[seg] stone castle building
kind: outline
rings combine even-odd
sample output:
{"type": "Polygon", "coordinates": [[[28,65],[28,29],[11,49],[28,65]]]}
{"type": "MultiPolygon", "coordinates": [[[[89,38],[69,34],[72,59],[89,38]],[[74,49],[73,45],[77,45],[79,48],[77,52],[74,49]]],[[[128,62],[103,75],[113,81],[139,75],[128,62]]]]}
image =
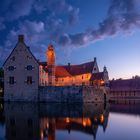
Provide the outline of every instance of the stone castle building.
{"type": "Polygon", "coordinates": [[[108,72],[106,68],[105,66],[102,72],[99,72],[99,70],[96,58],[95,56],[94,61],[89,62],[77,65],[71,65],[69,62],[68,65],[56,65],[55,62],[55,51],[53,45],[49,44],[48,49],[46,53],[47,61],[45,62],[39,62],[39,85],[42,86],[54,85],[57,86],[63,86],[82,85],[99,85],[99,86],[103,85],[107,85],[109,81],[108,72]]]}
{"type": "Polygon", "coordinates": [[[77,65],[71,65],[69,62],[68,65],[59,66],[55,64],[56,56],[55,51],[53,45],[50,44],[46,52],[47,61],[43,62],[39,62],[34,56],[30,50],[30,48],[25,44],[23,35],[19,35],[18,37],[18,41],[15,48],[13,50],[9,56],[6,60],[3,66],[4,70],[4,90],[5,92],[4,97],[7,101],[12,99],[17,100],[23,99],[21,100],[38,100],[39,96],[38,91],[39,86],[79,86],[83,85],[94,86],[98,86],[107,85],[109,80],[108,75],[108,73],[106,67],[104,67],[103,71],[101,72],[100,73],[97,62],[95,57],[93,61],[77,65]]]}
{"type": "Polygon", "coordinates": [[[4,70],[4,99],[7,100],[13,100],[11,99],[18,100],[37,100],[38,98],[38,94],[39,76],[39,66],[38,62],[31,52],[29,47],[24,43],[24,39],[23,35],[19,35],[17,44],[16,45],[9,56],[6,60],[3,66],[4,70]]]}

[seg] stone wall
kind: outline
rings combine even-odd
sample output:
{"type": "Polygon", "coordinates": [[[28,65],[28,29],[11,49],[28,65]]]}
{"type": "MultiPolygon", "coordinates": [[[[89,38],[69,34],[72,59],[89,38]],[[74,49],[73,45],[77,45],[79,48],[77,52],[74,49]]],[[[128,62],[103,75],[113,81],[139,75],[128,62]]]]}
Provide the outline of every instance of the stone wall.
{"type": "Polygon", "coordinates": [[[42,102],[104,102],[105,96],[107,97],[104,88],[95,88],[91,86],[60,86],[52,86],[48,87],[40,87],[39,90],[39,100],[42,102]]]}
{"type": "Polygon", "coordinates": [[[19,42],[7,60],[4,66],[4,100],[7,101],[36,101],[38,100],[38,96],[39,74],[39,66],[37,62],[33,56],[32,55],[29,49],[24,43],[20,42],[19,42]],[[27,77],[32,77],[32,82],[31,84],[27,82],[27,77]],[[10,77],[14,78],[14,82],[12,83],[10,83],[10,77]],[[27,71],[27,66],[32,66],[32,69],[28,70],[27,71]],[[15,69],[11,70],[9,69],[9,67],[13,67],[15,69]]]}

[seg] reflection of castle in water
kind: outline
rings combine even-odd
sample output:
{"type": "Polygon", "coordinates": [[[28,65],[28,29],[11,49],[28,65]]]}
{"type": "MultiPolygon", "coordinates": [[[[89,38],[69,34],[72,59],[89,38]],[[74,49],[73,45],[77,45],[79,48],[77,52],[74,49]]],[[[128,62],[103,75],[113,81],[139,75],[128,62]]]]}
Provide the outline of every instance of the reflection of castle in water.
{"type": "Polygon", "coordinates": [[[73,105],[63,104],[38,104],[40,105],[34,104],[21,104],[13,103],[7,104],[7,102],[4,106],[5,113],[6,133],[6,139],[9,140],[27,140],[31,139],[36,140],[47,138],[49,140],[55,140],[56,138],[56,131],[59,130],[68,130],[64,132],[66,133],[70,133],[72,131],[79,131],[86,134],[91,135],[92,135],[95,139],[99,124],[101,126],[102,126],[104,131],[106,130],[107,124],[108,123],[109,107],[108,105],[100,104],[77,104],[73,105]]]}

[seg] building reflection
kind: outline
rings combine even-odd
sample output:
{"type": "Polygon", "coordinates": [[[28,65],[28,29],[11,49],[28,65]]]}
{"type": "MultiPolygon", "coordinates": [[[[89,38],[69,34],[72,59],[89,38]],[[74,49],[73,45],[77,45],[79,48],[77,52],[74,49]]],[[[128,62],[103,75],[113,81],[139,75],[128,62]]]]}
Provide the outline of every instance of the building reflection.
{"type": "Polygon", "coordinates": [[[60,130],[70,134],[72,130],[73,131],[77,131],[90,135],[92,135],[95,139],[98,131],[98,127],[101,126],[105,132],[107,127],[109,112],[109,105],[99,104],[94,103],[90,104],[76,104],[72,105],[68,104],[33,104],[9,103],[5,103],[4,106],[5,119],[6,129],[6,139],[9,140],[39,140],[43,139],[54,140],[56,139],[56,131],[60,130]]]}

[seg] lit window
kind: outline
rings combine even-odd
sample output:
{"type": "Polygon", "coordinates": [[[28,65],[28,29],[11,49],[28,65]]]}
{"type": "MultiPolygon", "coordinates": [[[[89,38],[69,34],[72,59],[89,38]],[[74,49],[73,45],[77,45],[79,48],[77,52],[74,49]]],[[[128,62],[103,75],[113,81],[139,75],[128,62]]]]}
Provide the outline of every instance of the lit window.
{"type": "Polygon", "coordinates": [[[33,80],[32,82],[32,76],[27,76],[27,84],[32,84],[33,80]]]}
{"type": "Polygon", "coordinates": [[[14,77],[9,77],[9,84],[14,84],[14,77]]]}
{"type": "Polygon", "coordinates": [[[33,69],[32,65],[28,65],[27,68],[27,70],[32,70],[33,69]]]}
{"type": "Polygon", "coordinates": [[[8,69],[9,71],[13,71],[15,69],[14,66],[9,66],[8,69]]]}

